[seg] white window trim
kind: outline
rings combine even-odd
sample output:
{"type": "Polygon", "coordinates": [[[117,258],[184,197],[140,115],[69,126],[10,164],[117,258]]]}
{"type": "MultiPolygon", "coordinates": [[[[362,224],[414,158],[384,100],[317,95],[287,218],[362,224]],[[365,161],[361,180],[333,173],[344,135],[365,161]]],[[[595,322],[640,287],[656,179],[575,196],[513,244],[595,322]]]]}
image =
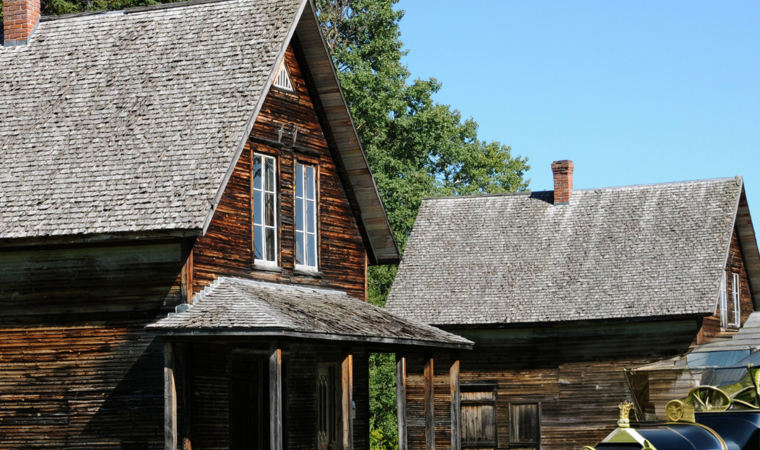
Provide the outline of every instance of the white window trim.
{"type": "MultiPolygon", "coordinates": [[[[306,272],[313,272],[318,273],[319,261],[319,230],[318,209],[319,205],[317,188],[318,166],[309,164],[305,164],[297,162],[295,174],[298,174],[297,165],[303,166],[302,175],[302,180],[300,180],[303,184],[302,197],[297,197],[297,188],[295,198],[296,203],[300,199],[304,201],[303,220],[308,220],[306,213],[306,202],[308,201],[305,196],[306,191],[305,178],[305,167],[311,167],[314,172],[313,180],[314,198],[314,223],[315,253],[314,257],[315,265],[311,266],[304,264],[295,263],[295,270],[306,272]]],[[[308,251],[312,251],[308,247],[306,238],[310,233],[306,231],[308,228],[304,222],[301,232],[305,235],[304,242],[304,259],[308,261],[308,251]]],[[[295,227],[296,239],[299,232],[297,223],[295,227]]],[[[294,210],[298,209],[296,204],[294,210]]]]}
{"type": "Polygon", "coordinates": [[[734,321],[733,326],[737,328],[741,328],[741,308],[740,285],[740,277],[738,273],[733,273],[732,280],[732,296],[734,311],[734,321]]]}
{"type": "MultiPolygon", "coordinates": [[[[262,259],[255,258],[255,230],[253,235],[254,266],[270,269],[279,269],[278,254],[278,209],[276,204],[277,200],[277,158],[269,155],[254,152],[254,158],[258,156],[262,158],[262,188],[259,190],[262,192],[260,208],[260,216],[262,219],[262,226],[264,229],[272,227],[263,224],[265,221],[265,211],[264,207],[265,203],[264,195],[267,191],[265,189],[266,184],[265,175],[266,160],[271,159],[274,163],[274,180],[273,182],[275,199],[274,212],[274,244],[275,254],[274,261],[270,261],[266,259],[262,259]]],[[[251,176],[251,188],[253,192],[257,191],[253,182],[253,173],[251,176]]],[[[262,250],[262,255],[266,258],[266,244],[262,250]]],[[[255,194],[251,200],[253,204],[254,210],[255,208],[255,194]]],[[[262,237],[265,239],[265,232],[262,237]]],[[[251,225],[255,228],[255,224],[251,225]]],[[[253,213],[255,217],[255,210],[253,213]]]]}
{"type": "Polygon", "coordinates": [[[721,280],[719,298],[720,315],[721,327],[725,330],[728,326],[728,313],[727,294],[727,290],[726,273],[727,272],[723,271],[721,280]]]}

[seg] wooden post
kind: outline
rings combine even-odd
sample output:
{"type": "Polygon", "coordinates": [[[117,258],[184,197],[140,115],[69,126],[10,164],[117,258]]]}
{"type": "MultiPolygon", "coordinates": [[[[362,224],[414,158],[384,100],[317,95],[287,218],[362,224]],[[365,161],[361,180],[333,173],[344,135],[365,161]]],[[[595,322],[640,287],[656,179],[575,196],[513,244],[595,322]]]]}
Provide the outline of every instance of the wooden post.
{"type": "Polygon", "coordinates": [[[282,353],[278,343],[274,343],[270,346],[269,369],[270,416],[270,450],[283,450],[283,429],[282,425],[283,421],[282,394],[282,353]]]}
{"type": "Polygon", "coordinates": [[[406,392],[406,357],[401,353],[396,353],[396,370],[397,404],[398,436],[398,450],[408,450],[407,433],[406,392]]]}
{"type": "Polygon", "coordinates": [[[460,397],[460,364],[459,360],[453,357],[450,369],[450,390],[451,397],[450,401],[451,405],[451,450],[460,450],[461,446],[461,420],[460,397]]]}
{"type": "Polygon", "coordinates": [[[353,395],[353,354],[347,354],[342,362],[341,371],[342,400],[341,405],[343,450],[353,450],[353,395]]]}
{"type": "Polygon", "coordinates": [[[425,424],[426,450],[435,450],[435,430],[434,407],[434,362],[432,354],[425,357],[424,376],[424,394],[425,424]]]}
{"type": "Polygon", "coordinates": [[[164,423],[165,435],[165,450],[177,450],[177,401],[176,386],[174,376],[174,344],[170,342],[164,342],[164,411],[165,419],[164,423]]]}

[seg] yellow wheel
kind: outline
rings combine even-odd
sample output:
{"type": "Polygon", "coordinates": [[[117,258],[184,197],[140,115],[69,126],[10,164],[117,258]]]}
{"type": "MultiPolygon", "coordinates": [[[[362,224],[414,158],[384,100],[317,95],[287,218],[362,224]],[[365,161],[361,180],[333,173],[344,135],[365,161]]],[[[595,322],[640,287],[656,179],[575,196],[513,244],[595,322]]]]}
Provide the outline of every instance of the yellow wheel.
{"type": "Polygon", "coordinates": [[[695,408],[702,411],[725,411],[731,404],[731,400],[729,396],[719,388],[708,386],[703,386],[690,389],[689,396],[693,401],[695,408]]]}

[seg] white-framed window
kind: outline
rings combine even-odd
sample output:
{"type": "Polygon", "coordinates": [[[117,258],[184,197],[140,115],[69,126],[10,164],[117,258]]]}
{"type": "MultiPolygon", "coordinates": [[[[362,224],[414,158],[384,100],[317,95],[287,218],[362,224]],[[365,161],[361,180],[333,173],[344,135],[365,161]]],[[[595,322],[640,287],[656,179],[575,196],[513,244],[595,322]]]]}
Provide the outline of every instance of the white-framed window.
{"type": "Polygon", "coordinates": [[[276,161],[274,157],[254,153],[253,174],[253,200],[254,232],[254,264],[269,266],[277,266],[277,226],[276,183],[276,161]]]}
{"type": "Polygon", "coordinates": [[[728,328],[728,315],[727,292],[726,274],[724,270],[722,275],[719,295],[719,299],[720,319],[722,328],[728,328]]]}
{"type": "Polygon", "coordinates": [[[281,64],[276,77],[273,84],[274,86],[285,90],[292,91],[294,90],[292,82],[289,76],[284,60],[282,64],[281,64]]]}
{"type": "Polygon", "coordinates": [[[296,168],[296,268],[317,270],[317,212],[316,189],[316,167],[297,163],[296,168]]]}
{"type": "Polygon", "coordinates": [[[734,313],[733,322],[733,326],[737,328],[741,328],[741,312],[740,289],[740,277],[738,273],[733,273],[732,282],[732,296],[734,313]]]}

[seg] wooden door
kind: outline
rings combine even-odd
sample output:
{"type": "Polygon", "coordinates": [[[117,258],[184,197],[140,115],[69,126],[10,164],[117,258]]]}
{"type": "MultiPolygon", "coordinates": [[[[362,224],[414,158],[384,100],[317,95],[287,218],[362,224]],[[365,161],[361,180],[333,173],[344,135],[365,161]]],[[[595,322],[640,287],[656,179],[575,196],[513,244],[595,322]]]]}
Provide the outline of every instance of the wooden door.
{"type": "Polygon", "coordinates": [[[232,362],[230,390],[230,416],[231,450],[267,450],[269,446],[269,419],[268,374],[261,362],[240,360],[232,362]]]}

